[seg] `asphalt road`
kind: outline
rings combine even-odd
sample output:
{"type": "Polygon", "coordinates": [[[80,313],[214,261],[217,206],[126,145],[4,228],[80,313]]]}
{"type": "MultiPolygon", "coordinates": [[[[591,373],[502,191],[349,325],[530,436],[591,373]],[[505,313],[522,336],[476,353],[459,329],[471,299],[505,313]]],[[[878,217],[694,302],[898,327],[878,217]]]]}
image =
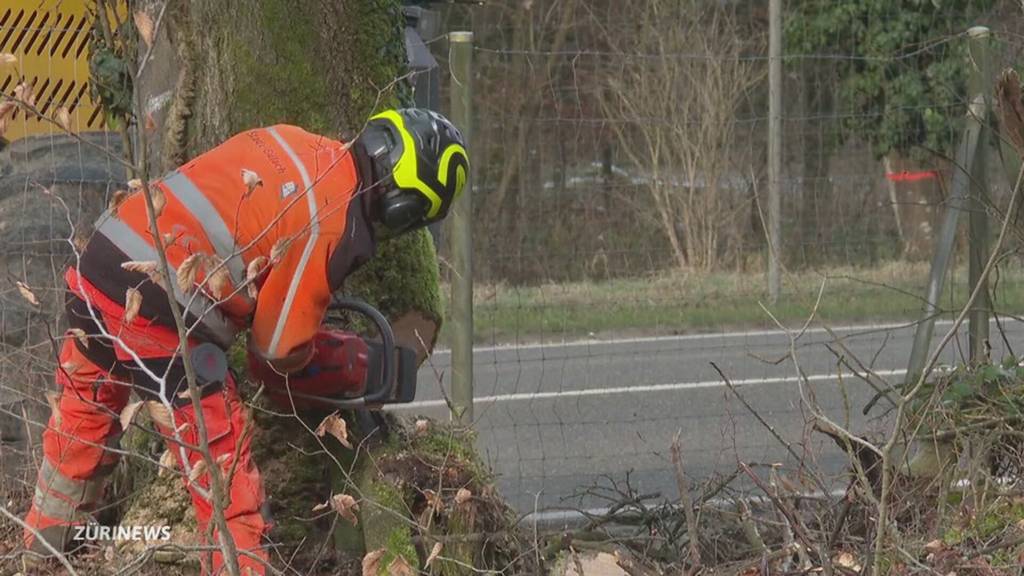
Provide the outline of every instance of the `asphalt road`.
{"type": "MultiPolygon", "coordinates": [[[[677,491],[668,450],[675,432],[680,430],[687,474],[698,483],[735,470],[738,462],[796,465],[784,446],[730,393],[711,363],[715,363],[768,424],[808,460],[839,487],[846,460],[830,440],[807,431],[807,418],[793,360],[785,357],[790,348],[789,335],[779,331],[750,331],[711,334],[476,348],[475,353],[475,421],[480,452],[496,474],[499,490],[516,509],[525,514],[540,510],[542,519],[558,522],[565,518],[563,507],[601,508],[609,504],[592,494],[579,495],[594,486],[629,480],[635,491],[675,498],[677,491]]],[[[799,365],[811,384],[805,389],[831,418],[857,432],[877,430],[885,423],[861,416],[861,408],[875,391],[845,370],[840,387],[836,357],[825,345],[833,340],[823,329],[810,329],[798,339],[795,349],[799,365]]],[[[835,328],[848,349],[890,383],[901,383],[913,341],[913,328],[896,324],[835,328]]],[[[421,414],[445,421],[449,415],[441,391],[449,386],[450,354],[440,350],[420,369],[417,402],[390,409],[406,415],[421,414]]],[[[956,364],[967,344],[962,332],[942,354],[942,363],[956,364]]],[[[1024,323],[1004,323],[1008,342],[1024,350],[1024,323]]],[[[993,327],[993,357],[1000,359],[1007,349],[993,327]]],[[[952,326],[946,320],[936,325],[935,342],[952,326]]],[[[4,430],[3,441],[13,440],[21,429],[4,430]]]]}
{"type": "MultiPolygon", "coordinates": [[[[591,486],[628,479],[638,492],[677,496],[668,449],[675,433],[680,429],[686,472],[697,482],[735,470],[737,461],[795,465],[784,446],[731,395],[711,363],[715,363],[768,424],[831,479],[840,479],[846,459],[828,439],[808,433],[794,361],[785,357],[790,348],[790,336],[780,331],[752,331],[700,335],[477,348],[474,355],[475,415],[479,449],[494,470],[500,491],[521,513],[548,509],[546,519],[561,517],[554,509],[566,506],[599,508],[608,504],[592,494],[577,495],[591,486]]],[[[825,345],[833,339],[821,328],[806,331],[796,343],[796,356],[810,383],[804,394],[812,394],[828,416],[858,432],[881,428],[884,422],[862,416],[860,410],[875,391],[846,369],[840,386],[836,357],[825,345]]],[[[904,324],[835,328],[849,350],[892,384],[902,382],[915,331],[904,324]]],[[[450,354],[441,350],[420,370],[417,403],[396,408],[396,412],[448,418],[441,390],[448,388],[450,354]]],[[[942,353],[941,363],[956,364],[968,344],[962,332],[942,353]]],[[[1024,348],[1024,325],[1014,322],[1004,325],[1009,343],[1024,348]]],[[[993,357],[1001,358],[1006,349],[993,325],[993,357]]],[[[953,324],[945,320],[936,324],[933,347],[953,324]]]]}

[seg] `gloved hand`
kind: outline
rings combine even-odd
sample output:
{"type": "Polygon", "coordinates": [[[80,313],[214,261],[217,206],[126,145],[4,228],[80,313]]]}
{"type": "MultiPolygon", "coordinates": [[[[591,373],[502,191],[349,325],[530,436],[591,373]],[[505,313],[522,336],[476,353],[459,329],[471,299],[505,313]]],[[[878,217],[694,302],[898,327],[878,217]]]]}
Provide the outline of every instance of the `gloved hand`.
{"type": "MultiPolygon", "coordinates": [[[[264,383],[267,395],[277,403],[290,408],[289,391],[333,398],[354,398],[362,396],[365,392],[369,361],[369,347],[359,336],[353,333],[336,330],[320,330],[312,340],[313,352],[311,360],[301,369],[284,376],[275,371],[267,362],[249,353],[250,373],[255,380],[264,383]]],[[[293,397],[296,406],[311,406],[314,402],[293,397]]]]}

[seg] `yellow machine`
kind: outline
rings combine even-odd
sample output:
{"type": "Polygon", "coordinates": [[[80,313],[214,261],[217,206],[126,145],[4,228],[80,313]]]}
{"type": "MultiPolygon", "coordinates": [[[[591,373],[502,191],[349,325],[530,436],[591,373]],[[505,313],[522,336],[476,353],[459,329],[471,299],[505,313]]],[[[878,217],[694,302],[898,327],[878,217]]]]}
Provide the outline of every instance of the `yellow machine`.
{"type": "MultiPolygon", "coordinates": [[[[61,106],[67,107],[71,114],[72,128],[76,132],[105,130],[105,119],[101,108],[91,100],[89,81],[89,41],[96,9],[94,1],[80,0],[3,0],[0,4],[0,53],[11,53],[19,59],[13,64],[0,64],[0,93],[12,94],[15,86],[24,81],[33,86],[36,104],[43,114],[52,117],[61,106]]],[[[47,122],[18,111],[13,119],[9,121],[4,139],[11,141],[27,136],[59,133],[60,129],[47,122]]]]}

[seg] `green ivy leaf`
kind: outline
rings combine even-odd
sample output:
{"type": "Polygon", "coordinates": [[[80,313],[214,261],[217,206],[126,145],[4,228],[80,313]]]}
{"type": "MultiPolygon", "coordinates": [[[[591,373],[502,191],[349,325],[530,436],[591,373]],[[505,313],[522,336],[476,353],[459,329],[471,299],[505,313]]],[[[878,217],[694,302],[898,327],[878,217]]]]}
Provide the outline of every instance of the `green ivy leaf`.
{"type": "Polygon", "coordinates": [[[993,0],[800,0],[789,2],[785,31],[786,51],[791,54],[838,54],[850,56],[821,63],[818,73],[840,80],[835,93],[840,112],[845,118],[837,146],[847,137],[859,137],[870,142],[880,157],[893,150],[914,157],[921,157],[926,149],[950,154],[960,133],[968,75],[966,39],[961,36],[950,42],[934,43],[934,38],[958,36],[996,5],[993,0]]]}
{"type": "Polygon", "coordinates": [[[957,379],[951,383],[949,387],[944,392],[942,396],[942,402],[946,405],[958,405],[974,395],[975,389],[971,382],[966,379],[957,379]]]}

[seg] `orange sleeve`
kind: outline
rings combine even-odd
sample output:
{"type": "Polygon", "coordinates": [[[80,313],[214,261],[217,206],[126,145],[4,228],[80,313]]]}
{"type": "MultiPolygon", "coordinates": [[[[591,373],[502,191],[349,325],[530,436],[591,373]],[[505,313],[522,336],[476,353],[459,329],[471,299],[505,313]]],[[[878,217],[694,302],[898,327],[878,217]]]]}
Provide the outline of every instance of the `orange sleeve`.
{"type": "Polygon", "coordinates": [[[292,144],[281,149],[300,170],[299,183],[304,192],[293,201],[289,199],[282,199],[283,211],[276,238],[291,238],[280,262],[272,262],[269,274],[259,290],[253,319],[250,350],[284,371],[298,370],[308,362],[312,353],[311,343],[321,325],[332,296],[328,273],[328,264],[334,246],[338,244],[346,228],[346,211],[357,183],[353,162],[341,144],[286,126],[278,126],[275,138],[283,147],[288,139],[292,144]]]}
{"type": "Polygon", "coordinates": [[[330,255],[331,238],[320,237],[309,246],[309,234],[305,234],[293,240],[282,260],[272,268],[259,293],[252,328],[252,348],[264,359],[281,364],[280,369],[290,371],[298,370],[308,361],[311,350],[306,349],[320,327],[331,297],[327,276],[326,264],[330,255]]]}

